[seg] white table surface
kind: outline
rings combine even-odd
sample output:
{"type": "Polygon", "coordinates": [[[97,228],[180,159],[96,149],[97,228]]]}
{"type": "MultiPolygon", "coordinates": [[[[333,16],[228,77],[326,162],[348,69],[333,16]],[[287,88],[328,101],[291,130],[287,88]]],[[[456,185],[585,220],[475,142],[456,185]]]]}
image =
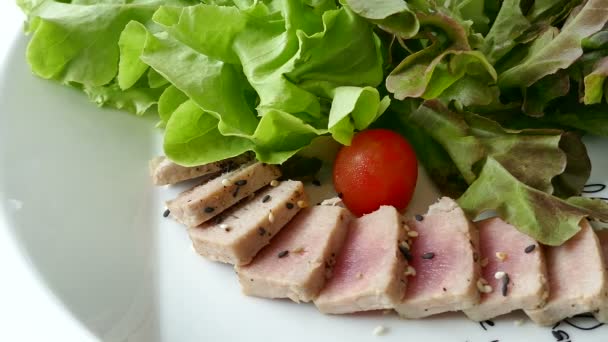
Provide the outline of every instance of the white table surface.
{"type": "MultiPolygon", "coordinates": [[[[61,305],[53,295],[40,281],[27,260],[19,251],[3,220],[0,211],[0,269],[3,273],[0,277],[0,341],[15,342],[45,341],[52,342],[87,342],[96,340],[90,333],[80,326],[61,305]]],[[[0,66],[4,69],[7,57],[12,48],[15,39],[22,29],[23,16],[13,0],[1,0],[0,5],[0,66]]]]}

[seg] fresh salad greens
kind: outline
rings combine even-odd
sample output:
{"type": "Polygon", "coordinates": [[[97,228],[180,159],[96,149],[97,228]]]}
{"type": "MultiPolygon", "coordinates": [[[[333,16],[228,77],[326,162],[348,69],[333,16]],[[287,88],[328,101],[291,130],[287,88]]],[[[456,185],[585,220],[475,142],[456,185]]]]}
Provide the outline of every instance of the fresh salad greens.
{"type": "Polygon", "coordinates": [[[424,166],[444,193],[456,197],[471,217],[490,209],[544,244],[559,245],[577,233],[579,220],[585,216],[608,220],[608,204],[579,197],[592,167],[581,139],[582,134],[608,135],[608,0],[340,0],[16,0],[28,17],[26,32],[32,36],[26,55],[34,74],[80,89],[99,105],[124,109],[140,115],[157,110],[164,131],[164,151],[172,161],[188,166],[211,162],[254,150],[258,159],[270,163],[284,163],[319,136],[330,135],[341,144],[349,144],[355,132],[371,126],[385,126],[400,131],[412,142],[424,166]]]}

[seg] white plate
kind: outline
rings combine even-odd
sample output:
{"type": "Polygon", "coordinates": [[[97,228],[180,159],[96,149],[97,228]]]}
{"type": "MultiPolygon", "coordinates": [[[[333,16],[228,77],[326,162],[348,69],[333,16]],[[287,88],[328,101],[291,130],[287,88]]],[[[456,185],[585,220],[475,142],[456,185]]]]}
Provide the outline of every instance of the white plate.
{"type": "MultiPolygon", "coordinates": [[[[27,38],[20,37],[5,60],[0,75],[0,239],[16,242],[21,254],[20,264],[32,268],[40,282],[36,288],[48,288],[57,300],[49,302],[41,291],[39,299],[62,306],[84,327],[102,341],[291,341],[410,341],[560,341],[605,341],[608,327],[587,331],[575,328],[570,323],[588,327],[596,323],[590,320],[576,319],[553,328],[539,328],[528,321],[522,326],[515,326],[514,321],[524,315],[512,315],[481,325],[456,314],[415,321],[398,320],[395,316],[372,313],[344,316],[324,316],[311,305],[251,298],[241,295],[236,277],[230,267],[206,261],[192,251],[184,228],[162,216],[162,202],[178,192],[177,188],[154,189],[147,178],[147,161],[160,151],[160,132],[154,129],[154,117],[139,118],[120,112],[97,109],[79,92],[32,76],[23,58],[27,38]],[[386,336],[376,337],[371,333],[378,324],[389,328],[386,336]]],[[[587,139],[594,162],[592,183],[608,183],[608,162],[604,156],[608,143],[599,139],[587,139]]],[[[47,308],[33,316],[62,324],[77,324],[64,317],[57,321],[63,310],[47,308]]],[[[14,287],[10,297],[22,298],[26,310],[39,311],[38,303],[26,302],[30,295],[14,287]]],[[[422,209],[434,194],[424,185],[419,187],[416,202],[422,209]]],[[[52,341],[86,341],[80,330],[80,338],[46,339],[52,341]]],[[[597,196],[607,197],[605,190],[597,196]]],[[[16,315],[22,321],[26,315],[16,315]]]]}

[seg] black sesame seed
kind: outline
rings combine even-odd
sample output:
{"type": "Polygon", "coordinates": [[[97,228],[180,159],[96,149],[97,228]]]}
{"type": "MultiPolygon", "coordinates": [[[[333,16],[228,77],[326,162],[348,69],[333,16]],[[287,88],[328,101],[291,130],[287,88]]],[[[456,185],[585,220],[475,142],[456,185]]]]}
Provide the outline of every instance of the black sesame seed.
{"type": "Polygon", "coordinates": [[[171,210],[167,209],[163,212],[163,217],[165,218],[169,216],[170,215],[170,211],[171,210]]]}
{"type": "Polygon", "coordinates": [[[412,260],[412,256],[410,251],[407,247],[403,245],[399,245],[399,249],[401,253],[406,260],[410,261],[412,260]]]}
{"type": "Polygon", "coordinates": [[[238,180],[240,181],[236,181],[235,184],[235,185],[239,186],[243,186],[247,184],[247,180],[238,180]]]}
{"type": "Polygon", "coordinates": [[[213,223],[217,225],[220,224],[224,221],[224,217],[223,215],[219,215],[217,216],[213,219],[213,223]]]}
{"type": "Polygon", "coordinates": [[[267,195],[263,197],[262,202],[265,203],[271,200],[271,196],[269,195],[267,195]]]}
{"type": "Polygon", "coordinates": [[[313,186],[314,185],[317,186],[321,186],[321,182],[319,180],[315,179],[312,181],[313,186]]]}
{"type": "Polygon", "coordinates": [[[339,192],[341,193],[338,193],[338,197],[341,198],[343,198],[343,193],[339,192]]]}
{"type": "Polygon", "coordinates": [[[204,212],[206,213],[210,213],[214,212],[215,208],[211,207],[205,207],[204,212]]]}
{"type": "Polygon", "coordinates": [[[534,251],[536,247],[536,245],[532,244],[534,245],[530,245],[526,247],[524,251],[525,251],[526,254],[530,253],[534,251]]]}
{"type": "Polygon", "coordinates": [[[278,258],[283,258],[287,256],[288,256],[289,252],[288,250],[285,250],[283,251],[278,254],[278,258]]]}
{"type": "Polygon", "coordinates": [[[415,220],[421,222],[419,221],[423,221],[424,217],[423,216],[418,214],[419,215],[415,215],[415,220]]]}
{"type": "Polygon", "coordinates": [[[444,286],[442,289],[445,293],[447,290],[444,286]]]}
{"type": "Polygon", "coordinates": [[[233,197],[237,197],[240,190],[240,188],[238,185],[233,192],[233,197]]]}
{"type": "Polygon", "coordinates": [[[427,252],[429,253],[426,253],[422,255],[422,259],[426,259],[429,260],[434,258],[435,254],[436,253],[431,252],[427,252]]]}
{"type": "Polygon", "coordinates": [[[502,289],[502,295],[506,297],[507,295],[508,289],[508,285],[510,281],[508,274],[505,274],[504,278],[503,276],[503,281],[501,291],[502,289]]]}
{"type": "Polygon", "coordinates": [[[290,202],[286,203],[286,208],[288,209],[292,209],[294,208],[294,204],[290,202]]]}
{"type": "Polygon", "coordinates": [[[477,262],[479,260],[479,256],[477,252],[474,252],[473,255],[474,262],[477,262]]]}
{"type": "Polygon", "coordinates": [[[260,227],[258,230],[258,232],[260,236],[264,236],[266,234],[266,230],[264,228],[260,227]]]}

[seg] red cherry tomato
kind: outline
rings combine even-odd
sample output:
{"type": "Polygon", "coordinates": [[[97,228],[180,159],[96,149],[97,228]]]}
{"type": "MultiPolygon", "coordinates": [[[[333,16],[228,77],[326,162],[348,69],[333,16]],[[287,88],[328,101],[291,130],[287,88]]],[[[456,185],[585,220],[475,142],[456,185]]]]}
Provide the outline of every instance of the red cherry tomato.
{"type": "Polygon", "coordinates": [[[361,132],[355,135],[350,146],[344,146],[339,152],[335,161],[333,172],[333,178],[335,189],[342,197],[343,202],[352,213],[358,216],[373,212],[383,205],[391,205],[400,210],[405,209],[411,200],[415,189],[418,172],[418,165],[414,150],[408,142],[400,135],[392,131],[384,129],[373,129],[361,132]]]}

